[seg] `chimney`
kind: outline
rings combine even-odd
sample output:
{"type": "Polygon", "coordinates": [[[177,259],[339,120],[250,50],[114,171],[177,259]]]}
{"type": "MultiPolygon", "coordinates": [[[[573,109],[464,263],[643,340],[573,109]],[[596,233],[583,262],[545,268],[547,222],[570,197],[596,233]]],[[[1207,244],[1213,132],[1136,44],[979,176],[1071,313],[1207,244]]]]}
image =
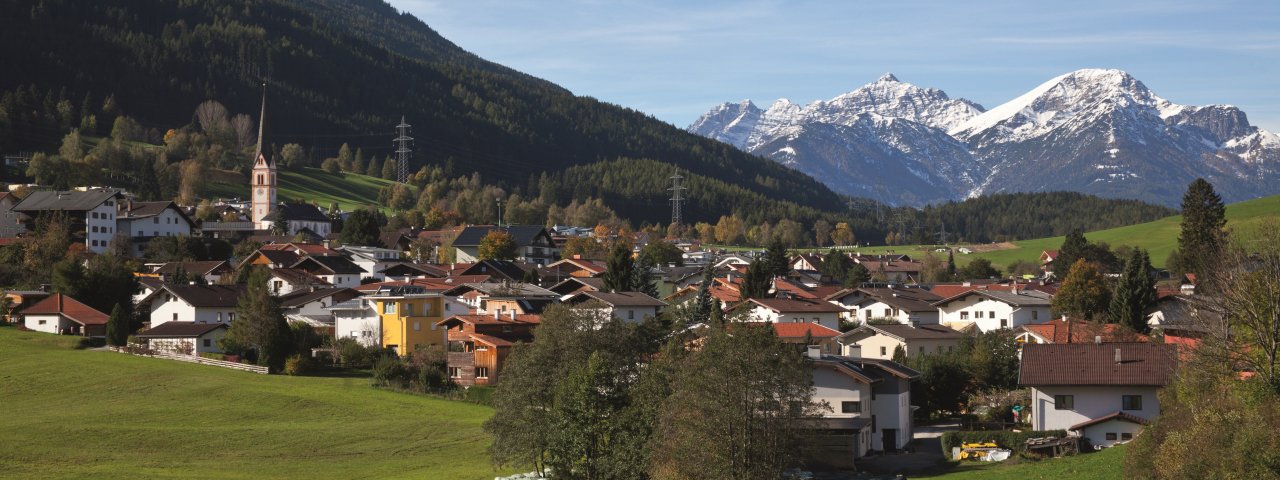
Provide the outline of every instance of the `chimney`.
{"type": "Polygon", "coordinates": [[[807,345],[807,356],[812,359],[821,359],[822,356],[821,351],[821,346],[817,345],[807,345]]]}
{"type": "MultiPolygon", "coordinates": [[[[1095,344],[1101,344],[1102,342],[1102,336],[1100,335],[1095,335],[1095,344]]],[[[1117,349],[1117,362],[1119,362],[1119,349],[1117,349]]]]}
{"type": "Polygon", "coordinates": [[[1122,357],[1121,348],[1116,347],[1115,352],[1115,356],[1114,361],[1118,364],[1122,363],[1122,357]]]}
{"type": "Polygon", "coordinates": [[[516,313],[515,309],[513,309],[508,311],[509,313],[509,319],[513,321],[516,319],[516,313]]]}
{"type": "Polygon", "coordinates": [[[500,313],[498,310],[494,310],[493,312],[495,321],[500,319],[500,313]]]}

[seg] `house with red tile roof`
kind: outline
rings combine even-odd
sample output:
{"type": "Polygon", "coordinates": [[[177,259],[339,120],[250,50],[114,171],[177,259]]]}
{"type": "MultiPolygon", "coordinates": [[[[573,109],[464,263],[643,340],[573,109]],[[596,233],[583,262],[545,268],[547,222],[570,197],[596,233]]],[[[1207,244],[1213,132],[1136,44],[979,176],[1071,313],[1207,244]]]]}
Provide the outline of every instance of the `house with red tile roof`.
{"type": "Polygon", "coordinates": [[[31,330],[50,333],[91,337],[105,337],[109,316],[69,296],[59,293],[55,293],[21,310],[18,315],[22,316],[22,325],[31,330]]]}
{"type": "Polygon", "coordinates": [[[909,324],[865,324],[840,335],[836,340],[842,347],[842,355],[892,360],[897,349],[901,348],[907,357],[945,353],[957,349],[964,334],[945,326],[932,324],[913,325],[909,324]]]}
{"type": "Polygon", "coordinates": [[[1146,423],[1156,418],[1160,410],[1157,392],[1173,379],[1177,365],[1177,346],[1149,343],[1056,343],[1052,344],[1027,344],[1023,348],[1018,384],[1031,388],[1032,401],[1030,419],[1034,430],[1067,430],[1082,437],[1095,446],[1108,446],[1132,439],[1146,423]]]}
{"type": "Polygon", "coordinates": [[[1103,324],[1092,322],[1059,318],[1040,323],[1027,324],[1013,328],[1013,333],[1018,344],[1082,343],[1145,342],[1149,340],[1147,336],[1128,330],[1117,324],[1103,324]]]}
{"type": "Polygon", "coordinates": [[[737,305],[733,309],[744,308],[748,310],[751,317],[756,321],[778,323],[816,323],[833,330],[839,330],[840,315],[845,312],[844,308],[822,300],[813,300],[782,298],[752,298],[737,305]]]}
{"type": "Polygon", "coordinates": [[[541,315],[517,314],[513,310],[508,313],[455,315],[437,323],[437,326],[446,328],[448,345],[447,364],[449,378],[460,386],[489,385],[498,381],[502,368],[514,345],[520,342],[529,342],[533,340],[532,332],[541,322],[541,315]]]}

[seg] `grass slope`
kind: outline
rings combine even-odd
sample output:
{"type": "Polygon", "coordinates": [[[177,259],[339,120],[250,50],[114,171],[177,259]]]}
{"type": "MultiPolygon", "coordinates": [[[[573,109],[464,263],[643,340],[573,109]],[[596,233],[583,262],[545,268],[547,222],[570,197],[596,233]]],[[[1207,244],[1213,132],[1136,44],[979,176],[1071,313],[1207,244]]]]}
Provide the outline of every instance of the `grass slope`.
{"type": "MultiPolygon", "coordinates": [[[[394,181],[363,175],[343,172],[338,174],[331,174],[317,168],[304,168],[300,170],[279,170],[278,197],[281,201],[299,199],[309,203],[313,202],[325,209],[333,202],[338,202],[343,210],[348,211],[363,207],[378,207],[378,193],[380,189],[394,185],[394,181]]],[[[212,173],[203,194],[207,196],[228,198],[232,197],[246,199],[249,195],[249,180],[236,172],[217,171],[212,173]]]]}
{"type": "MultiPolygon", "coordinates": [[[[1177,247],[1181,219],[1180,215],[1145,223],[1085,233],[1090,242],[1105,242],[1113,247],[1125,245],[1147,249],[1155,266],[1162,267],[1171,251],[1177,247]]],[[[1267,219],[1280,219],[1280,195],[1226,205],[1226,213],[1229,228],[1247,238],[1267,219]]],[[[1012,242],[1016,248],[956,256],[957,263],[963,265],[975,258],[987,258],[996,265],[1005,266],[1017,260],[1037,262],[1041,251],[1059,248],[1065,238],[1060,236],[1012,242]]],[[[923,256],[928,246],[910,246],[874,247],[859,249],[865,253],[882,253],[891,251],[923,256]]]]}
{"type": "Polygon", "coordinates": [[[1061,458],[1011,463],[966,463],[958,464],[955,469],[945,473],[929,476],[911,476],[914,479],[967,480],[1030,480],[1041,479],[1048,480],[1079,479],[1102,480],[1122,478],[1125,447],[1121,446],[1094,453],[1084,454],[1061,458]]]}
{"type": "Polygon", "coordinates": [[[5,328],[0,328],[0,404],[7,408],[0,420],[4,448],[0,448],[1,476],[23,478],[433,478],[481,479],[495,476],[487,461],[488,438],[480,426],[492,414],[488,407],[373,389],[366,379],[270,376],[102,351],[78,351],[70,348],[74,339],[5,328]]]}

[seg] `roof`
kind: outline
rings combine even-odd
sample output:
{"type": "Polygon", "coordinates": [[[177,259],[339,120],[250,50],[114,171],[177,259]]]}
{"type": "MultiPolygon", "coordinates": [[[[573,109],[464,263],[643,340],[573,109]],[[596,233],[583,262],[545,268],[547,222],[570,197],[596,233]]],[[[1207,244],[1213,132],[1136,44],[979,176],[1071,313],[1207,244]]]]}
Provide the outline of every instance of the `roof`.
{"type": "Polygon", "coordinates": [[[94,189],[85,191],[32,191],[24,199],[13,206],[11,211],[18,212],[59,211],[87,211],[95,208],[112,198],[123,197],[118,190],[110,189],[94,189]]]}
{"type": "Polygon", "coordinates": [[[303,221],[326,222],[331,222],[330,218],[314,205],[302,203],[293,203],[285,202],[278,206],[276,213],[288,221],[303,221]]]}
{"type": "Polygon", "coordinates": [[[230,268],[226,261],[191,261],[187,262],[169,262],[159,266],[154,272],[155,273],[166,275],[172,275],[177,274],[179,268],[188,273],[198,275],[205,275],[211,273],[215,270],[224,268],[228,269],[230,268]]]}
{"type": "Polygon", "coordinates": [[[218,323],[202,323],[175,321],[169,321],[137,334],[136,337],[143,338],[148,338],[199,337],[220,328],[227,328],[228,324],[218,323]]]}
{"type": "MultiPolygon", "coordinates": [[[[1072,321],[1069,330],[1067,321],[1062,319],[1055,319],[1041,323],[1027,324],[1014,328],[1015,332],[1024,331],[1031,333],[1045,340],[1049,343],[1087,343],[1095,341],[1095,337],[1101,336],[1104,342],[1114,342],[1121,338],[1120,334],[1123,329],[1117,324],[1101,324],[1083,321],[1072,321]],[[1069,338],[1067,331],[1071,330],[1069,338]]],[[[1148,337],[1135,332],[1128,338],[1119,341],[1147,341],[1148,337]]]]}
{"type": "Polygon", "coordinates": [[[332,284],[302,269],[290,268],[276,268],[269,270],[272,277],[278,278],[292,285],[305,286],[327,286],[332,284]]]}
{"type": "Polygon", "coordinates": [[[484,282],[482,283],[466,283],[455,287],[446,292],[452,296],[460,295],[468,291],[476,291],[490,296],[507,298],[528,297],[539,297],[554,298],[560,296],[551,291],[533,284],[518,282],[484,282]]]}
{"type": "Polygon", "coordinates": [[[580,302],[589,299],[597,300],[607,304],[613,307],[659,307],[666,306],[666,303],[641,292],[616,292],[590,291],[584,290],[569,298],[566,302],[580,302]]]}
{"type": "Polygon", "coordinates": [[[990,299],[1018,307],[1040,306],[1047,307],[1051,305],[1052,295],[1042,291],[1034,290],[1017,289],[1016,291],[996,290],[970,290],[932,303],[936,306],[944,305],[971,295],[981,295],[990,299]]]}
{"type": "Polygon", "coordinates": [[[778,338],[803,338],[807,336],[816,339],[833,338],[840,335],[839,331],[824,326],[820,324],[809,322],[781,323],[773,321],[772,326],[778,338]]]}
{"type": "Polygon", "coordinates": [[[491,259],[478,262],[458,274],[463,275],[486,275],[500,279],[504,277],[509,280],[518,281],[522,280],[527,272],[521,265],[515,262],[507,260],[496,260],[491,259]]]}
{"type": "Polygon", "coordinates": [[[1176,346],[1150,343],[1111,343],[1107,344],[1079,343],[1063,344],[1028,344],[1023,347],[1022,360],[1018,384],[1028,386],[1163,386],[1171,381],[1177,363],[1176,346]]]}
{"type": "Polygon", "coordinates": [[[580,290],[587,289],[599,291],[605,288],[604,278],[596,277],[571,277],[560,282],[550,287],[549,290],[559,293],[566,294],[575,293],[580,290]]]}
{"type": "Polygon", "coordinates": [[[294,268],[299,268],[313,272],[317,270],[334,274],[362,274],[366,272],[359,266],[346,257],[338,256],[305,256],[291,266],[294,268]]]}
{"type": "Polygon", "coordinates": [[[531,245],[539,235],[545,235],[549,240],[550,236],[541,225],[513,225],[502,227],[488,225],[486,226],[469,226],[463,229],[452,242],[453,247],[465,247],[478,246],[483,238],[491,231],[501,228],[510,234],[519,246],[531,245]]]}
{"type": "Polygon", "coordinates": [[[753,298],[748,300],[770,310],[780,313],[837,313],[847,311],[843,308],[825,301],[793,299],[775,298],[765,298],[761,299],[753,298]]]}
{"type": "Polygon", "coordinates": [[[565,264],[570,264],[573,266],[586,271],[593,275],[599,275],[605,272],[607,269],[606,263],[600,260],[573,258],[568,258],[559,260],[548,265],[547,268],[558,268],[565,264]]]}
{"type": "Polygon", "coordinates": [[[500,314],[496,316],[493,314],[466,314],[462,315],[455,315],[436,323],[440,325],[463,323],[475,325],[513,325],[533,326],[541,323],[541,315],[533,314],[517,314],[513,320],[508,314],[500,314]]]}
{"type": "Polygon", "coordinates": [[[868,296],[865,301],[877,301],[910,312],[937,312],[937,307],[932,303],[942,299],[936,295],[926,290],[918,288],[860,288],[856,290],[868,296]]]}
{"type": "Polygon", "coordinates": [[[783,278],[775,278],[773,284],[775,290],[779,293],[786,293],[790,295],[794,298],[809,299],[816,299],[820,298],[805,287],[794,282],[783,278]]]}
{"type": "Polygon", "coordinates": [[[300,242],[288,242],[286,243],[275,243],[263,245],[259,247],[259,251],[285,251],[294,253],[300,255],[323,256],[340,256],[342,253],[320,244],[300,242]]]}
{"type": "Polygon", "coordinates": [[[22,310],[20,315],[60,315],[82,325],[103,325],[108,323],[109,316],[69,296],[60,293],[56,293],[41,300],[22,310]]]}
{"type": "Polygon", "coordinates": [[[194,226],[195,222],[180,208],[172,201],[140,202],[131,202],[118,204],[118,211],[123,213],[118,214],[118,218],[131,219],[151,217],[162,214],[166,210],[171,208],[178,213],[180,217],[187,221],[188,224],[194,226]]]}
{"type": "Polygon", "coordinates": [[[960,340],[964,335],[960,332],[945,326],[928,324],[914,326],[907,324],[865,324],[843,334],[841,338],[848,338],[863,333],[871,333],[882,334],[902,341],[919,340],[960,340]]]}
{"type": "Polygon", "coordinates": [[[1110,414],[1083,422],[1070,427],[1066,430],[1078,431],[1090,426],[1114,420],[1127,422],[1142,425],[1148,425],[1151,421],[1121,411],[1117,411],[1110,414]]]}
{"type": "MultiPolygon", "coordinates": [[[[218,308],[235,307],[240,297],[244,292],[246,287],[242,285],[185,285],[165,284],[162,289],[171,293],[185,302],[197,308],[218,308]]],[[[160,291],[158,290],[153,296],[160,291]]]]}
{"type": "Polygon", "coordinates": [[[333,297],[336,303],[348,300],[358,295],[356,291],[346,288],[321,288],[311,291],[298,291],[279,297],[279,302],[282,307],[293,307],[303,305],[318,300],[326,298],[333,297]]]}

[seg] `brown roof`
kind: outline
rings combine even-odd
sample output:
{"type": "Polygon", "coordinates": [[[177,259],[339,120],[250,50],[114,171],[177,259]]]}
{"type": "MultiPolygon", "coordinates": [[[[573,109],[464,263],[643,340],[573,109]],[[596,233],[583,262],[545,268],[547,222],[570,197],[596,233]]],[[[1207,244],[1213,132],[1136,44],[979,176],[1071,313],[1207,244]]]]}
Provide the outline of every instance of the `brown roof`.
{"type": "Polygon", "coordinates": [[[154,273],[169,275],[176,274],[179,268],[188,273],[196,275],[206,275],[218,269],[224,269],[229,270],[230,266],[224,261],[216,261],[198,261],[176,262],[169,262],[162,265],[157,268],[154,273]]]}
{"type": "Polygon", "coordinates": [[[1107,415],[1083,422],[1069,427],[1068,430],[1077,431],[1092,425],[1103,423],[1112,420],[1117,420],[1124,421],[1141,425],[1147,425],[1151,422],[1147,420],[1121,411],[1117,411],[1107,415]]]}
{"type": "Polygon", "coordinates": [[[1046,340],[1050,343],[1085,343],[1094,342],[1096,336],[1101,336],[1104,342],[1144,342],[1148,340],[1147,336],[1135,333],[1131,335],[1120,335],[1121,327],[1116,324],[1103,324],[1081,321],[1073,321],[1070,330],[1070,340],[1068,340],[1068,322],[1059,318],[1042,323],[1028,324],[1017,327],[1014,331],[1025,331],[1030,332],[1046,340]]]}
{"type": "Polygon", "coordinates": [[[816,339],[833,338],[841,334],[840,332],[820,324],[810,322],[776,323],[771,323],[778,338],[803,338],[807,336],[816,339]]]}
{"type": "Polygon", "coordinates": [[[1072,343],[1068,344],[1028,344],[1023,347],[1019,384],[1026,386],[1100,386],[1111,385],[1134,386],[1164,386],[1171,381],[1177,361],[1175,346],[1149,343],[1136,343],[1084,344],[1072,343]],[[1116,362],[1117,351],[1120,361],[1116,362]]]}
{"type": "Polygon", "coordinates": [[[659,307],[666,306],[667,304],[644,293],[640,292],[619,292],[585,291],[585,290],[576,294],[568,300],[568,302],[585,301],[588,299],[592,299],[600,301],[614,307],[623,306],[629,307],[634,306],[639,306],[646,307],[650,306],[659,307]]]}
{"type": "Polygon", "coordinates": [[[508,314],[500,314],[496,317],[492,314],[467,314],[463,315],[455,315],[436,323],[442,325],[461,323],[465,323],[475,325],[536,325],[541,323],[541,315],[535,314],[517,314],[513,320],[508,314]]]}
{"type": "Polygon", "coordinates": [[[22,310],[20,315],[60,315],[82,325],[105,325],[109,321],[109,316],[66,295],[57,292],[22,310]]]}
{"type": "MultiPolygon", "coordinates": [[[[163,290],[167,291],[194,307],[203,308],[212,308],[235,307],[239,298],[246,288],[242,285],[183,285],[165,284],[163,290]]],[[[151,295],[156,295],[159,291],[151,295]]]]}
{"type": "Polygon", "coordinates": [[[202,323],[175,321],[169,321],[135,335],[140,338],[161,338],[184,337],[198,337],[219,328],[226,328],[228,324],[216,323],[202,323]]]}
{"type": "Polygon", "coordinates": [[[838,306],[825,301],[811,300],[776,298],[769,298],[759,299],[754,298],[747,300],[779,313],[799,312],[806,313],[837,313],[847,311],[842,307],[838,306]]]}
{"type": "Polygon", "coordinates": [[[957,340],[963,337],[962,333],[946,326],[929,324],[913,326],[906,324],[866,324],[848,332],[844,335],[852,335],[863,332],[875,332],[905,341],[912,340],[957,340]]]}
{"type": "Polygon", "coordinates": [[[331,286],[331,283],[305,270],[297,268],[276,268],[270,270],[271,276],[279,278],[293,285],[310,286],[331,286]]]}

